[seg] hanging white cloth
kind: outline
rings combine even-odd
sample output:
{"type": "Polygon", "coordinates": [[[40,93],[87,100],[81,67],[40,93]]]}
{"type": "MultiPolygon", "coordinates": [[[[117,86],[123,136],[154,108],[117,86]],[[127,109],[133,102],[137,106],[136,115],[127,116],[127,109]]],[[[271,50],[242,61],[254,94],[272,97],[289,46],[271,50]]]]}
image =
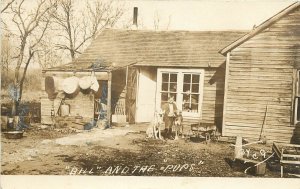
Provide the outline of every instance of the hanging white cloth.
{"type": "Polygon", "coordinates": [[[99,88],[99,84],[96,77],[95,76],[91,76],[91,89],[95,91],[96,92],[97,92],[99,88]]]}

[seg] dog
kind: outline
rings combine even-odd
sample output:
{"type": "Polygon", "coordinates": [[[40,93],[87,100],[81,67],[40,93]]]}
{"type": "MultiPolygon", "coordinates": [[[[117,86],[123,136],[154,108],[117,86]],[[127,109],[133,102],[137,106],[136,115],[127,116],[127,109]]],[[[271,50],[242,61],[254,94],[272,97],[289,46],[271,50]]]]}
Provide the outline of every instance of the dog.
{"type": "Polygon", "coordinates": [[[182,112],[180,109],[177,113],[177,115],[174,122],[175,130],[175,140],[178,140],[178,136],[180,132],[182,136],[182,138],[184,138],[183,131],[183,119],[182,112]]]}
{"type": "Polygon", "coordinates": [[[163,116],[164,112],[162,111],[158,111],[160,112],[155,111],[154,117],[153,121],[149,124],[149,127],[148,127],[146,132],[147,136],[147,138],[152,138],[164,140],[163,139],[161,135],[161,126],[163,123],[163,116]]]}

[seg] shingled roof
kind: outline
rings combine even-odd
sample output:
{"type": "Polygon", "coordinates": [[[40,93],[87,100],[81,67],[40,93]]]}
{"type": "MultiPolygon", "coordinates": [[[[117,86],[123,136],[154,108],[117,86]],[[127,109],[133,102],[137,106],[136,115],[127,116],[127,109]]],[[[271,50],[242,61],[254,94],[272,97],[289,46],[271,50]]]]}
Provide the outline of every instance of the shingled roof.
{"type": "Polygon", "coordinates": [[[246,32],[242,31],[199,31],[195,32],[189,31],[154,31],[132,30],[117,30],[107,29],[102,32],[91,44],[85,51],[85,52],[72,62],[62,66],[49,69],[52,70],[86,70],[94,68],[95,69],[110,69],[122,67],[129,65],[145,66],[182,67],[206,67],[209,65],[212,67],[216,67],[220,65],[224,62],[224,57],[217,52],[225,46],[231,43],[241,36],[245,35],[246,32]]]}

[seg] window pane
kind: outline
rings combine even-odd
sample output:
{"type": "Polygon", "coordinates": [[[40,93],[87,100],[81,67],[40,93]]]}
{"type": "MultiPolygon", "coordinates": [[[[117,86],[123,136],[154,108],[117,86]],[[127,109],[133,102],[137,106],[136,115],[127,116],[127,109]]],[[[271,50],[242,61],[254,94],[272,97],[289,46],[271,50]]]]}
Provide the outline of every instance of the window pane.
{"type": "Polygon", "coordinates": [[[184,83],[191,83],[191,75],[189,74],[184,74],[184,83]]]}
{"type": "Polygon", "coordinates": [[[198,104],[193,104],[192,102],[191,107],[191,112],[198,112],[198,104]]]}
{"type": "Polygon", "coordinates": [[[162,83],[162,91],[168,91],[168,83],[162,83]]]}
{"type": "Polygon", "coordinates": [[[192,84],[192,92],[195,93],[199,93],[199,84],[192,84]]]}
{"type": "Polygon", "coordinates": [[[191,103],[195,103],[193,104],[198,103],[198,98],[199,100],[198,96],[200,95],[192,94],[191,97],[191,103]]]}
{"type": "Polygon", "coordinates": [[[190,94],[183,94],[182,105],[182,107],[183,111],[188,112],[189,112],[191,108],[190,105],[190,94]]]}
{"type": "Polygon", "coordinates": [[[183,94],[183,102],[190,102],[190,95],[188,94],[183,94]]]}
{"type": "Polygon", "coordinates": [[[176,95],[177,97],[176,93],[169,93],[169,97],[173,97],[175,102],[176,102],[176,98],[177,100],[176,95]]]}
{"type": "Polygon", "coordinates": [[[167,73],[162,73],[162,82],[169,82],[169,74],[167,73]]]}
{"type": "Polygon", "coordinates": [[[199,83],[200,75],[193,74],[192,77],[192,82],[195,83],[199,83]]]}
{"type": "Polygon", "coordinates": [[[172,92],[176,92],[177,90],[177,83],[170,83],[170,91],[172,92]]]}
{"type": "Polygon", "coordinates": [[[161,93],[161,101],[167,101],[168,99],[168,93],[161,93]]]}
{"type": "Polygon", "coordinates": [[[191,110],[190,105],[191,104],[186,102],[182,104],[184,105],[182,106],[183,110],[183,111],[187,112],[191,110]]]}
{"type": "Polygon", "coordinates": [[[190,92],[190,84],[183,84],[183,92],[190,92]]]}
{"type": "Polygon", "coordinates": [[[170,74],[170,82],[177,82],[177,74],[170,74]]]}

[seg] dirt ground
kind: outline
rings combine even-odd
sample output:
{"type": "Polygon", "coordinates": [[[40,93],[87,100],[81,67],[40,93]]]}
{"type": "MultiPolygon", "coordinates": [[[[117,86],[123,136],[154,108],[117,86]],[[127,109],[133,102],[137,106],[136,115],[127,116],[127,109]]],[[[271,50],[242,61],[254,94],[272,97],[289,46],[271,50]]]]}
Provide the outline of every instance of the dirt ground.
{"type": "MultiPolygon", "coordinates": [[[[188,139],[170,140],[165,141],[152,139],[147,139],[145,131],[148,126],[142,125],[131,125],[127,127],[114,127],[110,129],[102,130],[95,128],[90,131],[84,131],[80,133],[75,133],[74,130],[53,130],[45,128],[43,129],[37,125],[27,130],[22,139],[6,139],[3,135],[1,140],[2,148],[1,174],[8,175],[91,175],[157,176],[186,176],[209,177],[259,177],[244,173],[244,168],[239,169],[232,167],[231,161],[235,150],[229,142],[213,141],[208,144],[201,142],[193,142],[188,139]]],[[[278,168],[270,170],[269,167],[263,177],[281,177],[278,168]]],[[[262,149],[270,152],[270,146],[256,145],[256,151],[252,149],[247,155],[251,156],[254,152],[259,153],[258,149],[262,149]]],[[[290,177],[286,173],[285,177],[290,177]]]]}

